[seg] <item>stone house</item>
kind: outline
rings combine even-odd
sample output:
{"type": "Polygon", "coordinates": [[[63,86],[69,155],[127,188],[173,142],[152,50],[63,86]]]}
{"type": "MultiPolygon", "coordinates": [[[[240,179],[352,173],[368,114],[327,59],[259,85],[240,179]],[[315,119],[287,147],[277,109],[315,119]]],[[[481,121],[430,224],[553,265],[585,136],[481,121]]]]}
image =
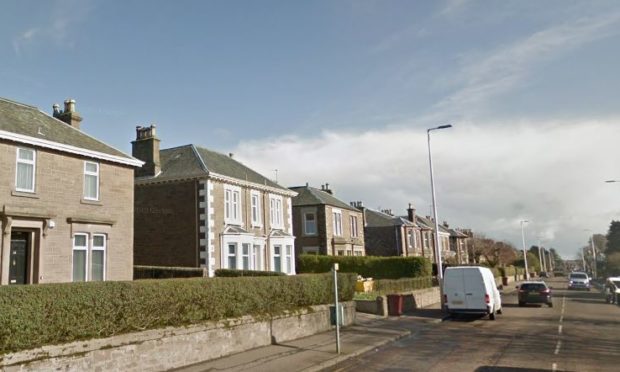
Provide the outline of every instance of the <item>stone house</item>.
{"type": "MultiPolygon", "coordinates": [[[[424,250],[424,256],[431,260],[431,262],[436,262],[435,253],[435,242],[434,238],[435,230],[435,224],[433,219],[429,216],[422,216],[416,215],[416,222],[420,228],[421,236],[421,244],[424,250]]],[[[439,235],[438,235],[440,243],[442,261],[453,256],[453,254],[450,249],[450,233],[448,229],[440,224],[439,225],[439,235]]]]}
{"type": "Polygon", "coordinates": [[[374,256],[423,256],[423,249],[420,240],[421,239],[420,228],[417,224],[415,218],[415,210],[409,204],[408,217],[396,216],[389,210],[378,211],[370,208],[364,207],[362,202],[355,202],[351,204],[359,209],[364,214],[364,232],[367,254],[374,256]]]}
{"type": "Polygon", "coordinates": [[[450,234],[449,241],[450,250],[453,254],[454,262],[457,264],[466,264],[469,262],[469,258],[467,246],[467,242],[470,237],[465,233],[459,229],[453,229],[449,227],[448,223],[444,221],[443,226],[447,229],[450,234]]]}
{"type": "Polygon", "coordinates": [[[220,268],[277,271],[295,275],[295,259],[291,199],[296,193],[270,180],[234,159],[232,154],[226,155],[191,144],[178,147],[160,150],[160,141],[156,135],[156,126],[136,128],[136,140],[132,142],[132,152],[135,157],[144,161],[145,165],[135,173],[135,216],[134,261],[136,265],[144,265],[206,268],[209,276],[213,276],[215,270],[220,268]]]}
{"type": "Polygon", "coordinates": [[[133,176],[135,168],[143,163],[84,133],[80,128],[81,117],[75,108],[75,100],[65,100],[63,112],[58,104],[53,106],[53,114],[49,115],[32,106],[0,98],[0,284],[17,284],[107,280],[131,280],[133,269],[133,176]]]}
{"type": "Polygon", "coordinates": [[[296,242],[296,250],[299,254],[304,253],[312,253],[326,255],[366,256],[364,238],[363,215],[358,209],[340,200],[333,195],[333,191],[329,188],[329,184],[325,184],[320,190],[309,185],[289,188],[297,194],[292,200],[293,206],[293,229],[297,237],[296,242]]]}

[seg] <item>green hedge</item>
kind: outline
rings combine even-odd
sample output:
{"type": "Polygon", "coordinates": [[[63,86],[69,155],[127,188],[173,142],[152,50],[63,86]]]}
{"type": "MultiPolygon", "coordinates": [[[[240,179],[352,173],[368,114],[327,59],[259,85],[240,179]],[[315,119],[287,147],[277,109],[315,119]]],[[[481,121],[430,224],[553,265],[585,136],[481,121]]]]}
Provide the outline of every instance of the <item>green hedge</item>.
{"type": "Polygon", "coordinates": [[[431,264],[426,258],[420,257],[386,257],[364,256],[331,256],[308,254],[298,256],[296,269],[300,273],[322,273],[330,271],[335,263],[339,263],[339,268],[340,272],[347,272],[356,273],[365,277],[371,277],[375,279],[393,279],[431,276],[431,264]]]}
{"type": "MultiPolygon", "coordinates": [[[[151,280],[127,282],[98,282],[5,286],[0,287],[0,354],[52,344],[56,344],[171,326],[180,326],[248,315],[263,317],[319,304],[333,303],[333,278],[331,274],[288,276],[223,278],[202,278],[151,280]]],[[[339,274],[339,297],[343,302],[353,298],[356,276],[352,274],[339,274]]]]}
{"type": "Polygon", "coordinates": [[[202,277],[204,276],[204,269],[200,268],[176,267],[149,266],[134,265],[133,280],[144,279],[156,279],[179,278],[202,277]]]}
{"type": "Polygon", "coordinates": [[[376,292],[387,293],[396,293],[413,291],[413,290],[429,288],[433,286],[433,282],[432,277],[428,277],[414,278],[392,279],[384,279],[374,280],[374,286],[373,290],[376,292]]]}
{"type": "Polygon", "coordinates": [[[240,277],[247,276],[245,277],[267,276],[286,276],[287,274],[281,272],[269,271],[247,270],[223,269],[219,269],[215,270],[215,277],[240,277]]]}
{"type": "Polygon", "coordinates": [[[507,266],[505,267],[500,267],[498,268],[499,272],[502,277],[513,277],[517,272],[515,267],[513,266],[507,266]]]}

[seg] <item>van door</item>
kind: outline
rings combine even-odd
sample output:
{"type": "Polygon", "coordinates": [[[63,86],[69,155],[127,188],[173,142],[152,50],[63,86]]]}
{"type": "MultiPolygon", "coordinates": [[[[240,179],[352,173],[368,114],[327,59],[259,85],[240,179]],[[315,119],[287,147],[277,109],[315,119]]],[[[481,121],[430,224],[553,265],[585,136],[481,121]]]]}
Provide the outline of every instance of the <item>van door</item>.
{"type": "Polygon", "coordinates": [[[447,298],[447,305],[449,309],[463,309],[467,308],[465,296],[465,290],[463,276],[463,269],[452,269],[448,268],[445,272],[444,283],[444,293],[447,298]]]}
{"type": "Polygon", "coordinates": [[[466,303],[468,309],[486,309],[485,294],[487,294],[482,273],[478,268],[474,268],[464,270],[464,279],[466,303]]]}

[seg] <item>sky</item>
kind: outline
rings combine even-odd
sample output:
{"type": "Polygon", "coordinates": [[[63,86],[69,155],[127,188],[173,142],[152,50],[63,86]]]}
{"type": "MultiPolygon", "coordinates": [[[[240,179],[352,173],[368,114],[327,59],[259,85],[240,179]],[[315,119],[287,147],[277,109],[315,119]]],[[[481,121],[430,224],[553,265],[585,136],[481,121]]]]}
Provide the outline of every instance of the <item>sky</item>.
{"type": "Polygon", "coordinates": [[[431,132],[439,220],[521,246],[520,220],[526,220],[526,243],[553,247],[565,258],[573,258],[592,233],[606,233],[611,219],[620,220],[620,183],[604,183],[610,179],[620,179],[620,106],[618,100],[620,53],[620,2],[612,1],[478,1],[460,0],[426,1],[352,0],[300,1],[4,0],[0,21],[0,96],[36,106],[50,114],[52,105],[73,97],[83,119],[82,130],[130,154],[136,126],[156,124],[163,149],[192,143],[225,153],[234,153],[237,160],[286,186],[328,184],[344,202],[361,201],[368,207],[404,214],[410,202],[422,216],[432,214],[426,129],[449,123],[454,128],[431,132]]]}

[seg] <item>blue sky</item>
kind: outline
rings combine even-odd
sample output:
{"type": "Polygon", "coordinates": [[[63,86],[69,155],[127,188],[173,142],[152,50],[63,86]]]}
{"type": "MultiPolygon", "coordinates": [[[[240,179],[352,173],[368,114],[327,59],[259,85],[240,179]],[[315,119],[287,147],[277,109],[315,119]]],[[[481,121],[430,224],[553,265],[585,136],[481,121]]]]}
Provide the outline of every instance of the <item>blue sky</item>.
{"type": "Polygon", "coordinates": [[[454,129],[436,134],[435,145],[440,214],[454,226],[471,227],[493,237],[520,243],[519,219],[532,219],[528,232],[570,257],[588,240],[585,228],[604,233],[611,218],[620,219],[619,188],[601,183],[605,179],[619,177],[617,140],[620,135],[618,96],[620,55],[620,4],[616,1],[107,1],[70,0],[42,1],[5,0],[0,18],[0,95],[51,111],[51,105],[70,97],[76,99],[85,131],[129,153],[135,126],[156,123],[164,148],[193,142],[225,153],[233,152],[244,162],[269,176],[276,168],[284,185],[331,183],[343,201],[363,200],[367,206],[387,208],[402,212],[411,201],[422,214],[428,214],[429,196],[425,133],[427,127],[451,121],[454,129]]]}

